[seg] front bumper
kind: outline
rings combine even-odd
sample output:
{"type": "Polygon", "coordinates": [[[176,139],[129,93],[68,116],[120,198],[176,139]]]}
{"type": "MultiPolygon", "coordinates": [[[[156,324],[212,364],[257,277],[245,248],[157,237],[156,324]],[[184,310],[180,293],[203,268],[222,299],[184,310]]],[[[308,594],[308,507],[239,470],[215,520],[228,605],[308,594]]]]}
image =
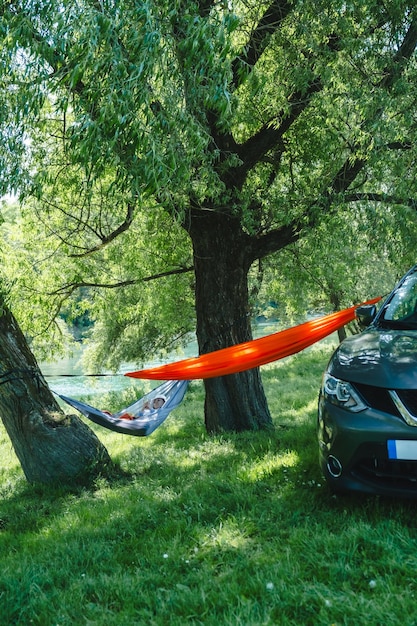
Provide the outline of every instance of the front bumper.
{"type": "Polygon", "coordinates": [[[322,471],[331,489],[336,492],[355,491],[366,493],[393,496],[417,497],[417,460],[393,460],[388,457],[388,440],[410,440],[417,441],[417,427],[407,425],[402,418],[377,410],[369,408],[359,413],[352,413],[330,403],[320,394],[318,410],[318,428],[319,458],[322,471]]]}

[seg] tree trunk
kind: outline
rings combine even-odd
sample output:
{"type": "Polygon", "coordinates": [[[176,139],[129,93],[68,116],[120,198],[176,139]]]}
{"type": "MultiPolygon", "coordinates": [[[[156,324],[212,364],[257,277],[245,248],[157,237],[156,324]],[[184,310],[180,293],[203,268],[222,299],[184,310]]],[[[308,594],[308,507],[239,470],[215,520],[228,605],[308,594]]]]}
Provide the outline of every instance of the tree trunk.
{"type": "Polygon", "coordinates": [[[112,465],[109,455],[94,433],[75,415],[65,416],[48,387],[20,329],[13,315],[3,305],[0,315],[0,415],[21,465],[27,480],[32,483],[57,484],[88,484],[99,474],[108,472],[112,465]]]}
{"type": "MultiPolygon", "coordinates": [[[[193,243],[196,291],[197,337],[200,355],[209,352],[247,341],[252,339],[248,290],[248,274],[250,263],[247,253],[249,238],[241,229],[238,221],[224,214],[212,211],[199,211],[191,216],[189,231],[193,243]]],[[[205,422],[208,432],[255,430],[272,428],[272,423],[258,367],[241,373],[205,380],[205,422]]]]}
{"type": "MultiPolygon", "coordinates": [[[[340,299],[339,294],[335,288],[331,285],[330,291],[329,298],[332,305],[332,309],[334,312],[339,311],[341,307],[341,303],[340,299]]],[[[338,338],[340,344],[347,336],[346,330],[344,326],[337,330],[338,338]]]]}

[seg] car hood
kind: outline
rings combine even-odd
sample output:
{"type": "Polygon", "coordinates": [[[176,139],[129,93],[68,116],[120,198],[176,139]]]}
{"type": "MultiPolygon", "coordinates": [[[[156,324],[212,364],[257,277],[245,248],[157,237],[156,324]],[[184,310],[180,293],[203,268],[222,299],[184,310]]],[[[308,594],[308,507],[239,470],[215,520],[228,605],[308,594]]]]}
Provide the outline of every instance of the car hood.
{"type": "Polygon", "coordinates": [[[339,378],[349,381],[362,383],[392,389],[417,388],[417,331],[397,330],[371,328],[357,335],[350,337],[343,341],[331,358],[329,365],[329,372],[339,378]]]}

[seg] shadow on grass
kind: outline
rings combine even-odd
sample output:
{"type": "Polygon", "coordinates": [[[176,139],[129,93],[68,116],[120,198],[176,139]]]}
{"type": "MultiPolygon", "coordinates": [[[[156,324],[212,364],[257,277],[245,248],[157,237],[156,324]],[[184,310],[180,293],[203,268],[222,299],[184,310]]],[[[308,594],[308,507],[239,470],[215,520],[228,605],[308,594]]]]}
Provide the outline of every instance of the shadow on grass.
{"type": "Polygon", "coordinates": [[[140,624],[181,626],[185,623],[208,626],[245,624],[326,625],[333,623],[369,624],[386,623],[387,614],[395,625],[405,616],[414,624],[414,586],[416,559],[415,503],[360,496],[332,497],[324,486],[318,464],[315,429],[317,393],[324,359],[309,354],[305,359],[294,359],[265,373],[264,382],[276,428],[274,432],[239,433],[210,437],[205,433],[202,418],[203,395],[201,385],[193,385],[182,406],[149,439],[128,438],[93,426],[124,474],[117,479],[98,478],[93,489],[29,486],[15,468],[3,472],[0,484],[0,594],[4,624],[39,624],[128,626],[140,624]],[[369,580],[376,581],[376,589],[369,588],[369,580]]]}
{"type": "MultiPolygon", "coordinates": [[[[12,528],[15,534],[41,531],[71,512],[74,517],[68,529],[62,528],[62,532],[93,532],[92,519],[101,532],[107,532],[107,523],[121,527],[128,521],[132,529],[141,529],[141,534],[149,538],[156,529],[167,527],[166,515],[174,520],[183,516],[192,527],[193,523],[214,525],[226,516],[252,517],[265,535],[270,537],[269,522],[274,520],[291,527],[294,521],[308,519],[319,510],[322,519],[358,507],[371,514],[377,502],[381,515],[386,506],[389,511],[393,501],[355,495],[333,498],[325,486],[319,469],[315,429],[317,385],[327,355],[319,358],[312,352],[267,371],[264,376],[265,387],[275,411],[276,431],[229,434],[211,437],[205,433],[201,416],[195,414],[195,406],[203,399],[202,384],[192,384],[182,407],[157,431],[148,439],[132,439],[114,459],[121,471],[111,479],[97,479],[94,488],[45,487],[27,485],[22,478],[16,478],[1,490],[3,497],[0,507],[0,532],[12,528]],[[81,522],[86,516],[91,523],[81,522]]],[[[108,447],[122,435],[109,434],[94,426],[100,439],[104,433],[110,437],[108,447]]]]}
{"type": "MultiPolygon", "coordinates": [[[[290,402],[274,420],[279,424],[274,432],[240,433],[209,437],[195,412],[195,399],[189,401],[152,436],[145,439],[130,438],[116,455],[125,476],[115,481],[97,479],[94,489],[31,487],[16,477],[4,491],[0,507],[0,545],[3,569],[0,586],[11,623],[22,623],[33,614],[44,615],[44,623],[56,623],[56,615],[68,611],[67,623],[130,623],[261,624],[285,623],[320,624],[336,623],[337,615],[328,619],[322,595],[334,584],[334,605],[342,592],[350,599],[339,611],[353,610],[365,576],[373,578],[372,557],[390,563],[390,547],[398,540],[400,545],[392,566],[407,582],[409,574],[400,571],[402,559],[411,557],[411,544],[404,527],[413,532],[416,505],[365,497],[333,498],[324,487],[318,467],[314,402],[307,387],[304,399],[298,397],[296,410],[290,402]],[[31,607],[22,610],[22,598],[33,597],[31,607]],[[286,428],[279,427],[285,413],[286,428]]],[[[120,435],[108,435],[108,448],[120,446],[120,435]]],[[[358,623],[357,615],[351,614],[349,623],[358,623]]],[[[97,427],[99,438],[104,431],[97,427]]]]}

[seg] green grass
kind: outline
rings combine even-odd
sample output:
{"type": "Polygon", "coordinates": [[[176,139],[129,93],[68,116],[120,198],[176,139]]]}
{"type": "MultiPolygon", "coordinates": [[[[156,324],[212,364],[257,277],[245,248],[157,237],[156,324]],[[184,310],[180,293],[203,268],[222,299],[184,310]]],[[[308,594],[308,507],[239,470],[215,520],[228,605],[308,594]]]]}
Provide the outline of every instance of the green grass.
{"type": "Polygon", "coordinates": [[[317,396],[321,375],[329,354],[318,347],[263,369],[263,380],[276,427],[275,433],[250,433],[209,437],[203,427],[203,389],[201,383],[192,383],[184,401],[161,428],[146,440],[117,434],[91,425],[128,476],[114,484],[99,479],[94,489],[73,491],[28,486],[4,431],[0,430],[1,475],[0,481],[0,623],[5,625],[74,626],[108,626],[205,624],[209,626],[330,625],[409,626],[417,623],[417,545],[416,502],[355,496],[333,497],[324,485],[318,468],[315,429],[317,396]]]}

